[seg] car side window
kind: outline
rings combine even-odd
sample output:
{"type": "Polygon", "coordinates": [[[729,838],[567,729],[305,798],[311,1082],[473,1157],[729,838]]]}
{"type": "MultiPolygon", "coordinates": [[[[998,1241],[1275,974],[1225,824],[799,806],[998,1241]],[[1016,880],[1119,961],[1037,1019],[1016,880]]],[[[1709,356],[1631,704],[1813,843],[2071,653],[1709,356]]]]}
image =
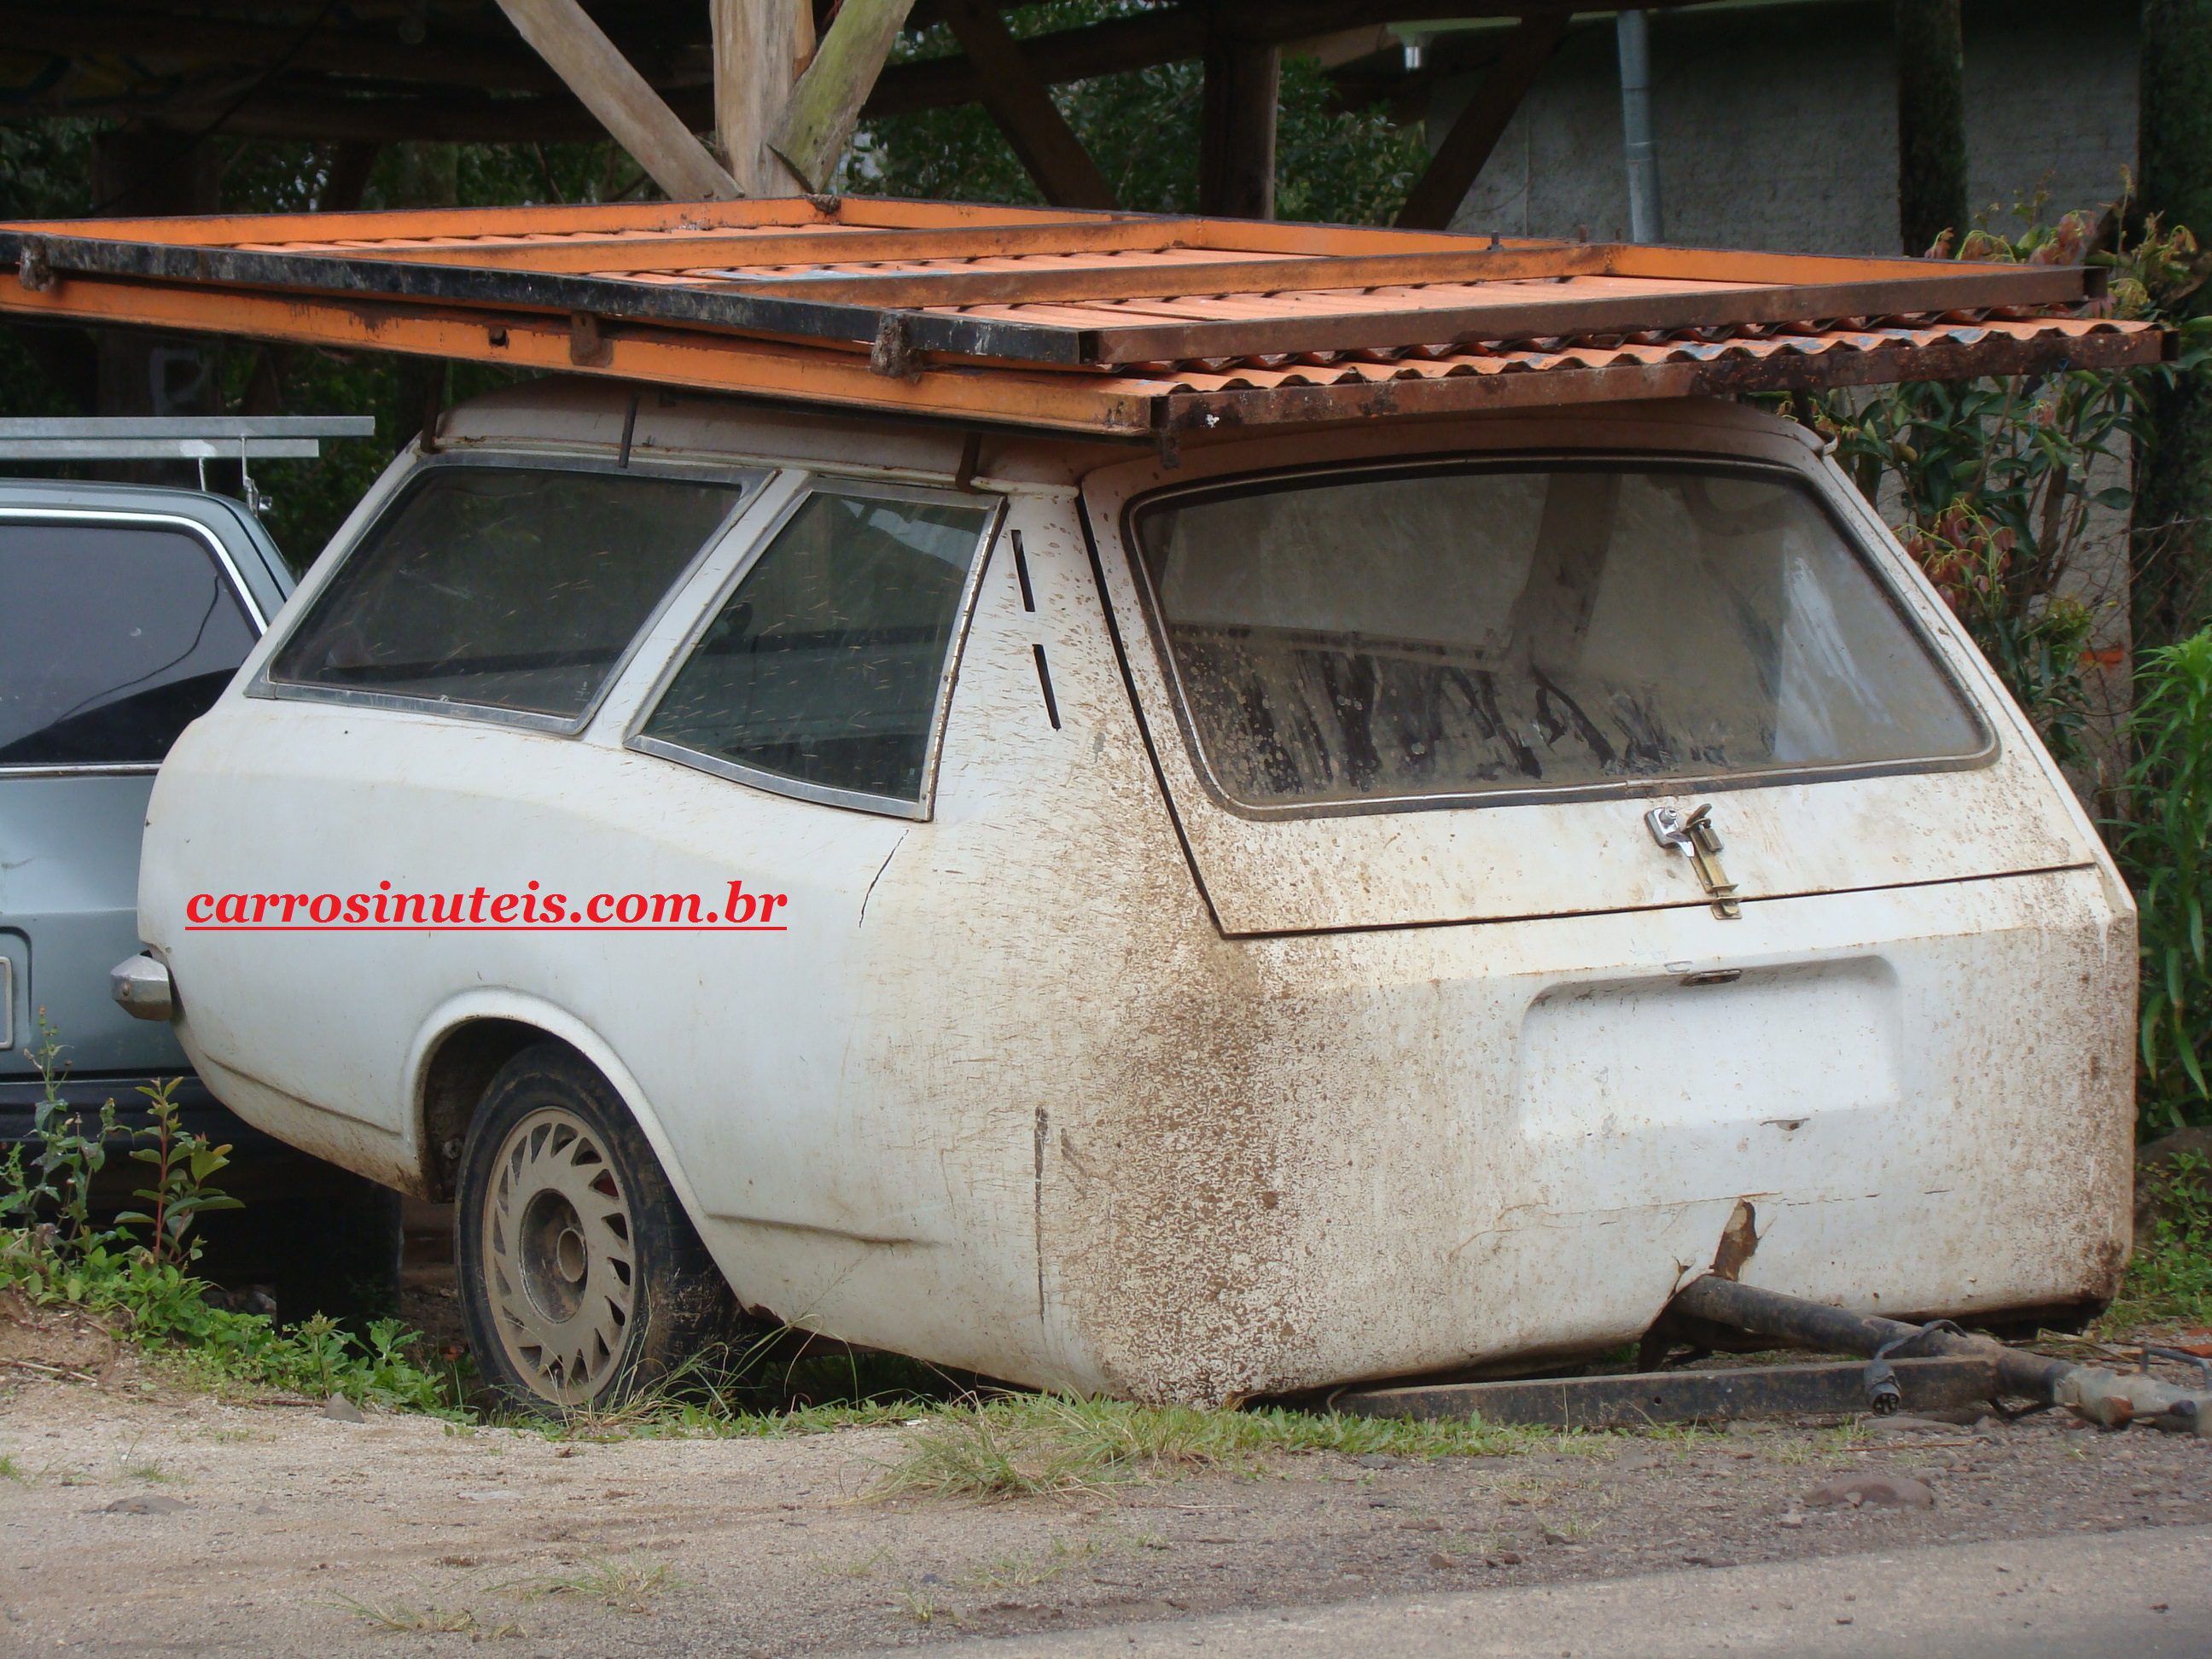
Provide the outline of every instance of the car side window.
{"type": "Polygon", "coordinates": [[[749,483],[518,464],[438,465],[419,472],[361,538],[270,665],[271,684],[516,713],[562,725],[582,719],[664,596],[735,509],[749,483]]]}
{"type": "Polygon", "coordinates": [[[258,629],[207,542],[186,530],[163,526],[59,520],[0,522],[0,616],[9,618],[9,644],[0,656],[0,768],[158,764],[184,727],[213,703],[255,642],[258,629]]]}
{"type": "Polygon", "coordinates": [[[896,810],[921,804],[947,662],[958,631],[964,596],[995,509],[975,500],[821,485],[804,498],[719,608],[639,731],[638,747],[743,776],[800,786],[796,793],[896,810]]]}

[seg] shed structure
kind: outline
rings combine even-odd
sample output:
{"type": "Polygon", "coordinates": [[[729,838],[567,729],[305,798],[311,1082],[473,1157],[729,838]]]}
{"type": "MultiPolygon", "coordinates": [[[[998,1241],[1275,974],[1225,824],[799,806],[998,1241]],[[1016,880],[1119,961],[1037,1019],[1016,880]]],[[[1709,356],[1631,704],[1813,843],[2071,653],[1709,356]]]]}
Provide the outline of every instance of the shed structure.
{"type": "Polygon", "coordinates": [[[1526,94],[1577,21],[1610,15],[1578,0],[1171,0],[1016,39],[1007,19],[1020,0],[410,0],[335,7],[315,0],[90,0],[66,9],[0,0],[0,79],[15,113],[121,120],[143,144],[112,143],[115,194],[188,211],[192,156],[211,136],[302,138],[338,144],[331,197],[356,196],[377,145],[422,142],[539,142],[611,135],[672,198],[733,198],[823,188],[855,121],[975,102],[988,111],[1048,201],[1064,206],[1113,206],[1113,187],[1053,103],[1052,86],[1183,61],[1203,65],[1197,205],[1206,213],[1267,218],[1273,212],[1279,76],[1285,52],[1319,57],[1353,106],[1387,94],[1411,109],[1443,75],[1475,76],[1475,88],[1399,216],[1407,226],[1445,225],[1526,94]],[[1500,23],[1443,60],[1417,69],[1403,60],[1404,27],[1471,21],[1500,23]],[[894,55],[896,37],[940,24],[953,49],[894,55]],[[691,136],[718,133],[713,153],[691,136]]]}

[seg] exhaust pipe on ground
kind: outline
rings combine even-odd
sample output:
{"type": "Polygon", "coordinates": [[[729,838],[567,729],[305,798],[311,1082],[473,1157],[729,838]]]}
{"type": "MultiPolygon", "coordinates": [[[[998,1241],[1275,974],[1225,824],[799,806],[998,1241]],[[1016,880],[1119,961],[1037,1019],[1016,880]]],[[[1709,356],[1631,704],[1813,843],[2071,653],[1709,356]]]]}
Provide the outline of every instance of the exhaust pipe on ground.
{"type": "MultiPolygon", "coordinates": [[[[2212,1437],[2212,1387],[2185,1391],[2146,1373],[2123,1374],[2027,1352],[1963,1331],[1947,1320],[1917,1325],[1846,1310],[1709,1274],[1685,1287],[1670,1304],[1668,1313],[1803,1347],[1867,1356],[1869,1404],[1874,1410],[1894,1409],[1898,1398],[1890,1359],[1943,1356],[1984,1359],[1992,1367],[2002,1392],[2066,1408],[2100,1427],[2118,1428],[2144,1421],[2163,1431],[2212,1437]]],[[[2172,1354],[2209,1371],[2195,1356],[2172,1354]]]]}

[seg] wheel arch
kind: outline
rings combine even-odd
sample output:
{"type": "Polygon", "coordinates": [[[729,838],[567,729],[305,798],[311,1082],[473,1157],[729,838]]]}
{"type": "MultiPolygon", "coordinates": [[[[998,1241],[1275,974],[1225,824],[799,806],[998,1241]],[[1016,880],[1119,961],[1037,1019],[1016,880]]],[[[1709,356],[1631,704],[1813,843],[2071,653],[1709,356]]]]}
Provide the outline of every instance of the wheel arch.
{"type": "Polygon", "coordinates": [[[600,1035],[569,1012],[534,995],[503,988],[484,988],[463,994],[439,1007],[425,1022],[409,1062],[410,1122],[426,1190],[442,1200],[454,1194],[459,1146],[493,1076],[513,1055],[538,1042],[555,1041],[572,1049],[606,1080],[645,1136],[693,1227],[700,1226],[700,1209],[681,1162],[635,1076],[600,1035]]]}

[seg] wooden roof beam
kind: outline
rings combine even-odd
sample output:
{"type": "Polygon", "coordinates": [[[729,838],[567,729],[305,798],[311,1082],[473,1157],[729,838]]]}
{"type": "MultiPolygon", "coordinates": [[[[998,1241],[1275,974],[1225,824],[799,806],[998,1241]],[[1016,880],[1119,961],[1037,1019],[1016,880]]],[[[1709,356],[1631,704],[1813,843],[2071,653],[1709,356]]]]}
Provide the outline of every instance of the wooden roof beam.
{"type": "Polygon", "coordinates": [[[1571,13],[1559,11],[1524,16],[1409,193],[1394,222],[1401,228],[1446,229],[1538,76],[1564,40],[1571,21],[1571,13]]]}
{"type": "Polygon", "coordinates": [[[1051,204],[1062,207],[1113,208],[1112,187],[1054,103],[1046,82],[1031,69],[1024,45],[1014,40],[998,15],[998,7],[976,0],[941,0],[940,11],[980,76],[975,92],[1051,204]]]}
{"type": "Polygon", "coordinates": [[[1218,33],[1208,39],[1204,54],[1198,196],[1198,211],[1206,216],[1261,219],[1273,218],[1281,52],[1279,46],[1218,33]]]}
{"type": "Polygon", "coordinates": [[[890,55],[915,0],[844,0],[830,28],[791,94],[769,147],[814,193],[825,191],[855,126],[862,106],[890,55]]]}
{"type": "MultiPolygon", "coordinates": [[[[1197,58],[1205,52],[1209,32],[1256,46],[1284,45],[1346,31],[1393,23],[1595,10],[1586,0],[1235,0],[1208,11],[1190,4],[1024,38],[1021,44],[1033,73],[1051,85],[1197,58]]],[[[968,56],[946,56],[889,66],[884,72],[864,113],[872,117],[908,113],[979,100],[982,78],[968,56]]],[[[1693,3],[1695,0],[1649,0],[1655,9],[1693,3]]]]}
{"type": "Polygon", "coordinates": [[[574,0],[497,0],[519,32],[656,184],[673,199],[729,199],[745,193],[574,0]]]}

